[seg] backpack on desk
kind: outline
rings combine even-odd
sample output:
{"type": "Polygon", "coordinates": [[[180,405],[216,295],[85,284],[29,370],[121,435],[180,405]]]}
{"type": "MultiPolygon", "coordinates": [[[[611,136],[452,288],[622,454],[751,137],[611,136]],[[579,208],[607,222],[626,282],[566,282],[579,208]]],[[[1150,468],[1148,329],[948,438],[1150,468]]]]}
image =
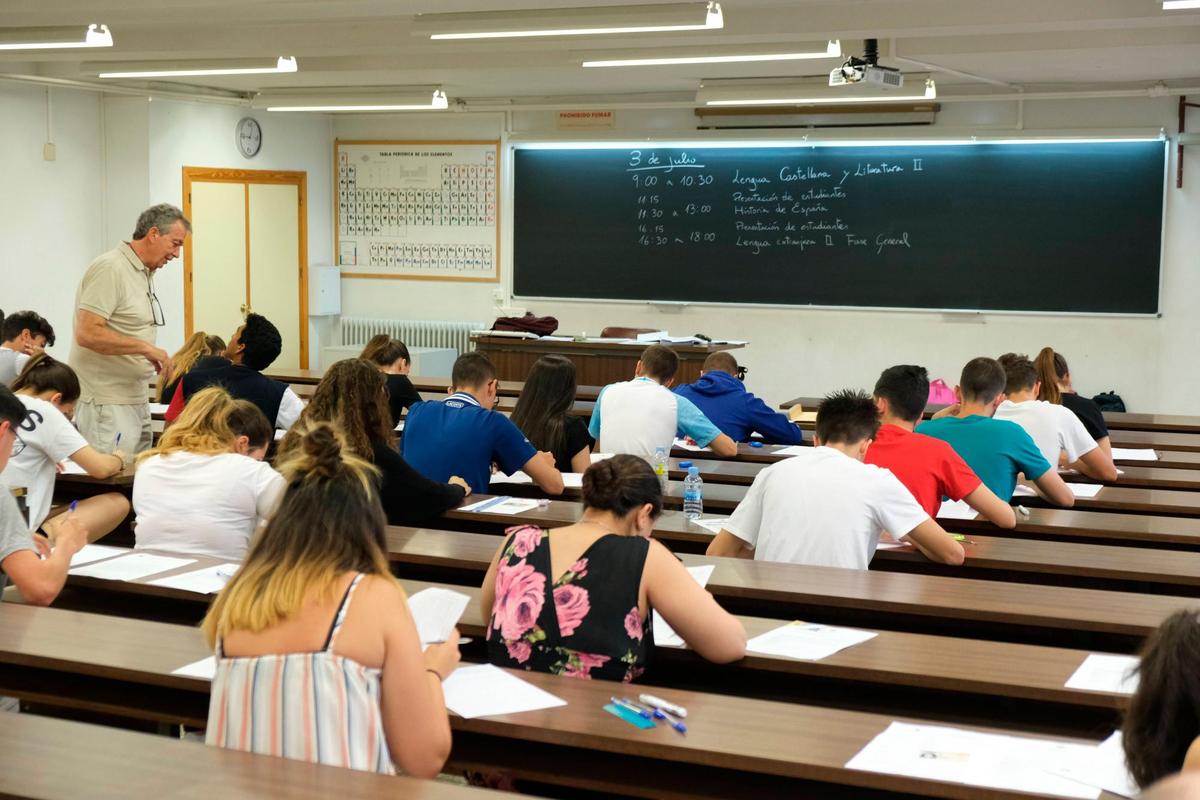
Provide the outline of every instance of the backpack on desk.
{"type": "Polygon", "coordinates": [[[1102,412],[1126,412],[1126,407],[1122,399],[1114,390],[1096,395],[1092,399],[1099,407],[1102,412]]]}
{"type": "Polygon", "coordinates": [[[931,381],[929,385],[928,403],[933,404],[939,404],[952,405],[957,402],[957,397],[953,389],[947,385],[943,379],[938,378],[931,381]]]}

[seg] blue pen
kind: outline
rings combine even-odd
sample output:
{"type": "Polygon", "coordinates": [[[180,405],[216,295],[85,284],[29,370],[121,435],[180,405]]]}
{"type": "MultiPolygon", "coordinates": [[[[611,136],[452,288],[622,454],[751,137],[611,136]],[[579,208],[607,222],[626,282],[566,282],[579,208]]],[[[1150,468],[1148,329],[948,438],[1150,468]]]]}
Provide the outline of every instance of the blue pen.
{"type": "Polygon", "coordinates": [[[118,447],[121,439],[121,432],[118,432],[116,436],[114,446],[114,450],[118,447]]]}
{"type": "Polygon", "coordinates": [[[657,707],[644,705],[628,699],[628,703],[648,712],[656,719],[665,721],[678,732],[686,735],[687,729],[685,724],[657,707]]]}
{"type": "Polygon", "coordinates": [[[617,706],[634,713],[646,719],[652,719],[652,715],[644,709],[625,699],[610,696],[610,702],[617,706]]]}
{"type": "Polygon", "coordinates": [[[74,500],[70,502],[68,513],[73,513],[76,509],[78,504],[78,500],[74,500]]]}

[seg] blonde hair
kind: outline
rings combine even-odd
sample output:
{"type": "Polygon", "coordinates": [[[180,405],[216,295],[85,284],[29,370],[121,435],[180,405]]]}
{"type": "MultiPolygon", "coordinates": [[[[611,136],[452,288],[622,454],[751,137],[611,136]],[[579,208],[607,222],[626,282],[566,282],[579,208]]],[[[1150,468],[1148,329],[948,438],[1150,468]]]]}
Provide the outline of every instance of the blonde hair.
{"type": "Polygon", "coordinates": [[[323,600],[332,596],[339,578],[347,572],[361,572],[396,582],[389,569],[385,534],[386,522],[376,488],[377,469],[351,451],[340,432],[331,424],[320,421],[301,433],[297,446],[276,466],[288,484],[269,522],[253,540],[244,563],[215,600],[201,626],[210,647],[234,630],[259,632],[279,624],[298,611],[314,591],[323,600]]]}
{"type": "MultiPolygon", "coordinates": [[[[177,383],[185,374],[191,370],[200,357],[207,355],[219,355],[225,350],[225,342],[218,336],[211,336],[202,331],[197,331],[190,336],[183,345],[171,358],[172,370],[172,380],[177,383]]],[[[171,398],[163,398],[163,391],[167,384],[166,378],[167,372],[163,371],[159,376],[155,392],[155,396],[158,402],[170,402],[171,398]]]]}
{"type": "Polygon", "coordinates": [[[180,416],[165,430],[155,448],[145,451],[138,456],[138,464],[154,455],[167,455],[177,452],[186,452],[211,455],[230,452],[236,437],[228,421],[236,408],[236,403],[226,390],[217,385],[200,391],[189,400],[180,416]]]}

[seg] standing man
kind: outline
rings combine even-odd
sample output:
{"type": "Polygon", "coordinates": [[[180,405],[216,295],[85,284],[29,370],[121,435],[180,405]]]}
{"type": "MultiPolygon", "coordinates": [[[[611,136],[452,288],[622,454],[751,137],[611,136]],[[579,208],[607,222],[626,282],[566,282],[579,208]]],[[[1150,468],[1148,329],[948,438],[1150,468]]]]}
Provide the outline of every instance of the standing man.
{"type": "Polygon", "coordinates": [[[131,240],[96,258],[88,268],[77,290],[75,330],[70,362],[81,379],[82,393],[76,412],[77,426],[87,441],[101,452],[112,452],[120,439],[120,449],[134,455],[152,445],[151,420],[148,399],[148,384],[153,373],[172,369],[168,354],[155,345],[156,329],[165,325],[162,309],[154,290],[153,273],[177,257],[192,226],[177,207],[161,203],[141,213],[131,240]]]}

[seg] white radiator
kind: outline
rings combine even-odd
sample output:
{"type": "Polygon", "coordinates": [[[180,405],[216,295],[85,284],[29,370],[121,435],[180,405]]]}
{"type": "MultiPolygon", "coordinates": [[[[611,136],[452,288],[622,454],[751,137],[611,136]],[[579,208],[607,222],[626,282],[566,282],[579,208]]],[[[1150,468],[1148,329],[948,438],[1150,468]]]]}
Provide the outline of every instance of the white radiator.
{"type": "Polygon", "coordinates": [[[470,351],[470,332],[485,328],[484,323],[476,321],[450,321],[402,320],[341,317],[341,341],[343,345],[364,345],[374,334],[385,333],[411,347],[453,348],[459,354],[470,351]]]}

